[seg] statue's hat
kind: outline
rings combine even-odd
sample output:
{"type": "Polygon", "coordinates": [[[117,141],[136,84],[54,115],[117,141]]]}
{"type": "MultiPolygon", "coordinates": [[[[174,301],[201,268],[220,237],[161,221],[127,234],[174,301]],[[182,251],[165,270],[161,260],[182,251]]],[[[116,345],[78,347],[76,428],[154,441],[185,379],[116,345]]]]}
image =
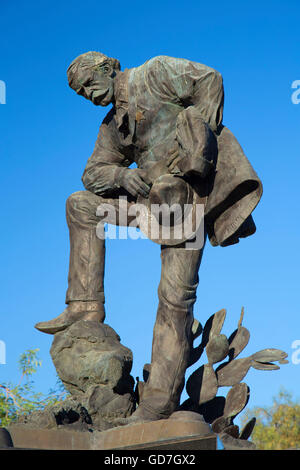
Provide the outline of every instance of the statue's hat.
{"type": "Polygon", "coordinates": [[[139,195],[137,200],[139,216],[137,217],[140,230],[151,240],[161,245],[178,245],[194,238],[200,229],[203,222],[204,206],[203,204],[204,200],[199,196],[197,192],[186,179],[175,174],[163,174],[155,179],[153,183],[148,198],[139,195]]]}

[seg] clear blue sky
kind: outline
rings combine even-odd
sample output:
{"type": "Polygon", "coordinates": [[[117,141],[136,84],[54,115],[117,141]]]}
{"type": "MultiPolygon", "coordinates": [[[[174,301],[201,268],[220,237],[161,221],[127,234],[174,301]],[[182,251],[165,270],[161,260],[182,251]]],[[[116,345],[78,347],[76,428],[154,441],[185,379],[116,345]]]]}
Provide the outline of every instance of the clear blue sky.
{"type": "MultiPolygon", "coordinates": [[[[209,65],[222,73],[225,87],[224,122],[237,137],[264,184],[264,195],[254,214],[257,230],[255,235],[232,247],[216,248],[207,245],[200,272],[200,280],[195,315],[203,324],[210,315],[221,308],[228,309],[224,332],[229,335],[236,327],[241,307],[245,307],[244,325],[250,329],[251,338],[243,357],[266,347],[284,349],[292,357],[292,342],[300,338],[299,285],[299,176],[300,172],[299,137],[300,106],[292,103],[292,82],[300,79],[299,60],[299,23],[300,5],[298,1],[193,1],[103,2],[94,0],[52,1],[1,1],[1,48],[0,77],[7,85],[6,105],[0,105],[1,198],[1,265],[0,340],[5,341],[7,349],[7,365],[0,365],[0,381],[17,380],[18,374],[16,363],[20,353],[29,348],[39,348],[43,365],[36,378],[38,389],[45,392],[55,384],[55,372],[49,354],[52,338],[33,329],[36,322],[53,318],[63,310],[67,280],[69,244],[65,215],[65,201],[72,192],[82,189],[81,175],[93,148],[100,123],[108,110],[94,106],[74,93],[67,85],[66,68],[76,56],[89,50],[98,50],[119,59],[123,68],[135,67],[156,55],[183,57],[209,65]]],[[[141,376],[143,363],[150,361],[152,334],[157,304],[157,288],[160,276],[159,247],[148,240],[117,240],[108,242],[106,276],[107,322],[120,334],[122,342],[134,351],[133,376],[141,376]]],[[[251,371],[245,379],[252,390],[249,406],[270,404],[282,384],[298,398],[300,365],[291,363],[273,372],[251,371]]]]}

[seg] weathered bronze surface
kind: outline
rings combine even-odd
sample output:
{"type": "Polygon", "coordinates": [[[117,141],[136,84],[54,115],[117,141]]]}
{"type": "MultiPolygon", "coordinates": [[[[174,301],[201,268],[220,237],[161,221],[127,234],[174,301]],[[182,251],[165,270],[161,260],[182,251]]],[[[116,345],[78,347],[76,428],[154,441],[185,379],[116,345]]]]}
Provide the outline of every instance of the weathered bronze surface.
{"type": "MultiPolygon", "coordinates": [[[[211,316],[203,328],[193,317],[193,312],[204,245],[186,249],[186,241],[190,236],[155,237],[149,234],[150,239],[161,245],[161,278],[158,291],[159,302],[153,336],[151,364],[144,367],[144,382],[139,382],[133,395],[128,360],[124,358],[124,348],[115,337],[109,339],[109,325],[103,325],[105,318],[104,299],[105,239],[98,236],[95,229],[103,218],[103,209],[109,204],[115,213],[114,225],[126,225],[136,220],[142,231],[147,228],[144,217],[153,217],[153,203],[191,203],[193,216],[196,205],[204,205],[204,234],[213,246],[229,246],[254,233],[255,225],[251,214],[262,196],[262,184],[233,134],[223,124],[224,89],[221,74],[208,66],[187,60],[163,56],[155,57],[139,67],[121,71],[119,61],[97,52],[88,52],[76,58],[67,70],[70,88],[96,105],[112,105],[100,128],[94,150],[86,165],[82,179],[85,189],[72,194],[67,200],[66,213],[70,236],[70,259],[66,308],[57,318],[35,325],[40,331],[54,335],[52,358],[59,374],[76,401],[78,416],[84,408],[84,424],[89,426],[89,419],[101,429],[126,424],[167,419],[179,406],[187,368],[198,361],[205,349],[209,361],[197,369],[187,381],[187,390],[190,398],[184,406],[201,414],[217,428],[231,439],[236,439],[238,432],[231,419],[245,406],[247,391],[240,382],[250,367],[267,370],[278,367],[268,361],[277,360],[284,361],[285,354],[271,349],[243,359],[235,359],[249,342],[249,332],[242,325],[243,311],[236,331],[228,338],[220,333],[227,313],[224,309],[211,316]],[[139,220],[130,212],[137,202],[142,202],[147,209],[139,220]],[[234,386],[224,402],[216,396],[218,388],[225,385],[234,386]],[[198,347],[192,344],[202,333],[202,339],[198,347]],[[228,358],[227,362],[214,369],[214,365],[228,358]],[[120,405],[121,396],[129,399],[120,405]],[[134,163],[138,168],[129,168],[134,163]]],[[[51,415],[57,422],[57,410],[51,415]]]]}
{"type": "Polygon", "coordinates": [[[13,447],[13,443],[10,434],[6,428],[0,428],[0,449],[9,448],[13,447]]]}
{"type": "Polygon", "coordinates": [[[188,412],[176,412],[170,419],[147,423],[137,423],[130,426],[120,427],[101,432],[81,432],[69,429],[39,429],[30,428],[18,425],[12,425],[9,429],[13,444],[17,448],[47,449],[56,450],[84,450],[133,449],[188,449],[192,450],[201,449],[216,450],[216,435],[211,431],[210,427],[199,414],[188,412]]]}

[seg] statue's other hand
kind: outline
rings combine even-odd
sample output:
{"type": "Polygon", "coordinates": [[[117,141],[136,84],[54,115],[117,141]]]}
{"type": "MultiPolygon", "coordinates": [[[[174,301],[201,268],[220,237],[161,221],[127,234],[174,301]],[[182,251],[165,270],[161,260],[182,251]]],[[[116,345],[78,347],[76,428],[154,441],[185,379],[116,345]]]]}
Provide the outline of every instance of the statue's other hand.
{"type": "Polygon", "coordinates": [[[120,185],[133,196],[136,197],[140,195],[144,197],[148,197],[150,191],[150,187],[143,179],[144,174],[145,176],[145,171],[140,169],[127,169],[122,172],[120,179],[120,185]]]}
{"type": "Polygon", "coordinates": [[[166,161],[166,164],[170,172],[172,172],[175,168],[177,165],[177,164],[181,159],[179,152],[178,145],[177,145],[169,151],[168,154],[166,161]]]}

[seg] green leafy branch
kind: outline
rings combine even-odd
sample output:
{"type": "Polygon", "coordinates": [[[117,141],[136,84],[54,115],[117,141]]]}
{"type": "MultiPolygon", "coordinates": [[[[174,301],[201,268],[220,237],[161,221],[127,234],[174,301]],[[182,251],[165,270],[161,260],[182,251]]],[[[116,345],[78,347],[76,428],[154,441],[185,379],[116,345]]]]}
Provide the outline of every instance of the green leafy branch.
{"type": "Polygon", "coordinates": [[[34,389],[34,382],[31,378],[42,364],[41,360],[37,357],[39,349],[29,349],[20,355],[18,366],[21,373],[18,384],[6,383],[0,383],[0,426],[4,427],[16,421],[22,416],[30,413],[33,411],[43,410],[46,406],[55,404],[63,401],[67,392],[64,389],[62,384],[58,381],[56,385],[56,389],[51,389],[48,394],[37,393],[34,389]]]}

